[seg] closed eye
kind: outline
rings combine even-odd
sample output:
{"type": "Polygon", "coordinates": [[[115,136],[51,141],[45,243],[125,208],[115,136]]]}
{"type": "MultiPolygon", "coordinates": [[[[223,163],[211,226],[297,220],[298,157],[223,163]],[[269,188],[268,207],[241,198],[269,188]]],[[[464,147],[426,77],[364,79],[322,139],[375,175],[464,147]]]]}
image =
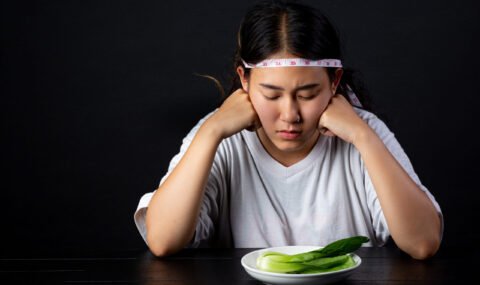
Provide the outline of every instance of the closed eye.
{"type": "Polygon", "coordinates": [[[299,99],[304,100],[311,100],[315,98],[318,94],[310,94],[312,95],[297,96],[299,99]]]}
{"type": "Polygon", "coordinates": [[[278,99],[280,96],[278,95],[270,95],[272,96],[263,95],[265,99],[273,101],[274,100],[278,99]]]}
{"type": "MultiPolygon", "coordinates": [[[[299,95],[295,96],[300,100],[302,100],[306,101],[311,100],[318,96],[320,92],[315,92],[317,93],[309,94],[299,95]]],[[[264,98],[271,101],[276,100],[282,96],[277,94],[273,94],[265,95],[267,94],[262,94],[264,98]]]]}

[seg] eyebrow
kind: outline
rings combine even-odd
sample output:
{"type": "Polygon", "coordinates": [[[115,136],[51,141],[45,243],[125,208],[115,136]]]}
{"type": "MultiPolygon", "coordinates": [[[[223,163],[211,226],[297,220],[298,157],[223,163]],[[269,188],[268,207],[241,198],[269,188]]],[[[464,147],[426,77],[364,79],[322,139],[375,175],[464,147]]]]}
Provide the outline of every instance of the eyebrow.
{"type": "MultiPolygon", "coordinates": [[[[320,85],[321,84],[315,83],[311,83],[313,84],[308,84],[296,87],[293,91],[294,93],[301,90],[309,90],[314,88],[320,85]]],[[[284,91],[284,88],[270,84],[260,83],[259,85],[265,88],[271,89],[274,90],[284,91]]]]}

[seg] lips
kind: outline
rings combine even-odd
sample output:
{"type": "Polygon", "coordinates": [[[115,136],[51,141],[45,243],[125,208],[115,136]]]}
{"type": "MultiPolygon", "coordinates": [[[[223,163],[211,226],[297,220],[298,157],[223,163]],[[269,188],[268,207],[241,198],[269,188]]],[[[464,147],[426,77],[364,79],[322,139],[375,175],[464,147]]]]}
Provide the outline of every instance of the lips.
{"type": "Polygon", "coordinates": [[[301,132],[300,130],[280,130],[282,131],[277,131],[278,135],[282,138],[284,139],[291,140],[298,138],[300,136],[301,132]]]}

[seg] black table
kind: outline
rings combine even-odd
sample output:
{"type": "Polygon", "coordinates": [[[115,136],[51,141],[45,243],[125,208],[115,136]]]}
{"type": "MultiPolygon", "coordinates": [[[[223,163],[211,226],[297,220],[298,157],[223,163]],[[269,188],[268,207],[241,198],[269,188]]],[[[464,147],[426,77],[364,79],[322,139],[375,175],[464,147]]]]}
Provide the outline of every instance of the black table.
{"type": "MultiPolygon", "coordinates": [[[[0,257],[0,284],[105,284],[109,283],[124,284],[132,283],[137,284],[262,284],[249,276],[240,264],[241,257],[254,249],[189,249],[167,258],[160,259],[155,257],[146,249],[126,251],[107,252],[40,254],[29,253],[28,255],[6,256],[0,257]]],[[[442,247],[436,256],[426,261],[416,261],[394,247],[372,248],[362,248],[355,252],[362,258],[362,265],[341,284],[462,284],[464,280],[472,280],[473,284],[480,284],[475,281],[480,271],[478,259],[480,251],[468,246],[464,248],[442,247]]]]}

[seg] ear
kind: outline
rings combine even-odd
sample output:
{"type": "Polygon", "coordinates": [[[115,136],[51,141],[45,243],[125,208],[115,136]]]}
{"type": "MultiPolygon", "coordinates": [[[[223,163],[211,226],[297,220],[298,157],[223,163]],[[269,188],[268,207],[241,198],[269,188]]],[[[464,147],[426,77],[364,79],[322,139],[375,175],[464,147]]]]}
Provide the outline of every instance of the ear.
{"type": "Polygon", "coordinates": [[[249,79],[245,78],[244,68],[242,66],[238,66],[236,71],[240,79],[241,84],[243,89],[248,92],[248,80],[249,79]]]}
{"type": "Polygon", "coordinates": [[[338,86],[340,82],[341,78],[343,74],[343,69],[339,68],[335,70],[335,78],[332,82],[332,84],[331,89],[332,87],[332,93],[335,94],[338,86]]]}

